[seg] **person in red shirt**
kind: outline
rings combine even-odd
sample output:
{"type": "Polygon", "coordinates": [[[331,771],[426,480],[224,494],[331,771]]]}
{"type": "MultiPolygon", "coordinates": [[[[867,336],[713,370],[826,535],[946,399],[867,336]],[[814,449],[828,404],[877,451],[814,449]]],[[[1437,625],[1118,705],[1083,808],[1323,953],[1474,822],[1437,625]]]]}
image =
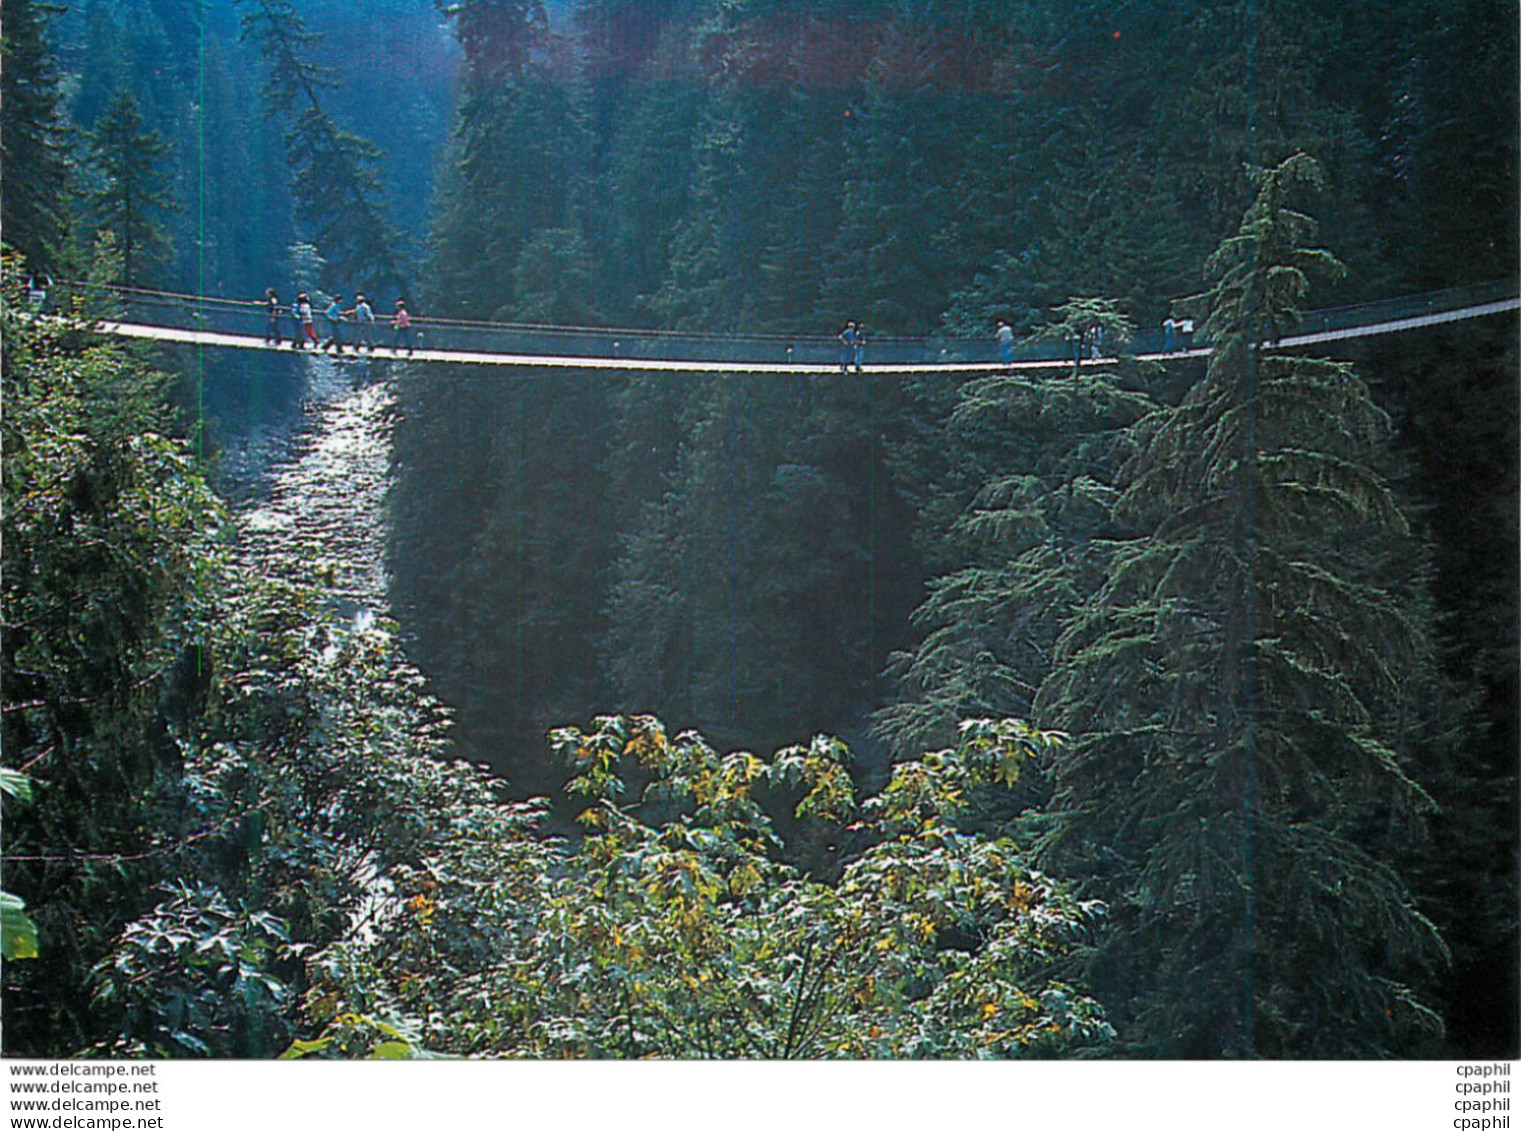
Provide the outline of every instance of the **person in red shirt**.
{"type": "Polygon", "coordinates": [[[409,356],[413,351],[413,343],[411,333],[411,318],[406,308],[404,300],[398,299],[396,303],[396,309],[392,317],[393,338],[392,345],[393,350],[399,350],[402,342],[405,341],[409,356]]]}

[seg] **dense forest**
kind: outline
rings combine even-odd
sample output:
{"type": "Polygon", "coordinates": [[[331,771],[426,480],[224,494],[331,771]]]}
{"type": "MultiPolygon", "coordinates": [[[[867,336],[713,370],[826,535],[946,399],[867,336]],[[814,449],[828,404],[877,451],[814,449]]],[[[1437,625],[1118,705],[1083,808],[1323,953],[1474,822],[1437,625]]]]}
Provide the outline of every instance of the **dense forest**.
{"type": "Polygon", "coordinates": [[[1515,312],[1313,347],[1273,348],[1306,311],[1517,278],[1519,16],[1515,0],[558,0],[83,0],[7,0],[3,33],[3,518],[0,522],[5,1053],[18,1056],[323,1057],[1518,1057],[1518,362],[1515,312]],[[161,291],[257,301],[267,288],[405,299],[426,318],[829,339],[851,318],[866,329],[863,373],[653,373],[344,360],[344,380],[389,397],[371,426],[390,454],[383,515],[369,535],[385,566],[384,608],[358,615],[337,595],[333,546],[274,544],[245,507],[263,489],[241,452],[266,427],[297,429],[324,357],[125,346],[90,329],[132,295],[161,291]],[[1000,320],[1031,339],[1102,333],[1118,361],[967,375],[872,372],[873,339],[990,340],[1000,320]],[[1209,356],[1142,361],[1124,344],[1176,315],[1196,320],[1209,356]]]}

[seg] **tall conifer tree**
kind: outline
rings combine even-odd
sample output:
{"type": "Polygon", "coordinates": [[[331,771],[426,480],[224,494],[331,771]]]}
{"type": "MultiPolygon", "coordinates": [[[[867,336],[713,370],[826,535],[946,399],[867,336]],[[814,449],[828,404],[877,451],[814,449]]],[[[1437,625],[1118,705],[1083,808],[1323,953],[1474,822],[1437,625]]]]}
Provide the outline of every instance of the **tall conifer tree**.
{"type": "Polygon", "coordinates": [[[324,107],[318,93],[337,84],[330,71],[311,61],[309,54],[321,37],[308,29],[296,5],[290,0],[246,0],[243,22],[244,35],[259,46],[270,72],[263,91],[269,114],[287,121],[286,150],[298,216],[310,227],[309,236],[326,260],[328,275],[336,281],[367,280],[372,284],[401,282],[403,272],[396,253],[398,239],[388,215],[383,188],[377,168],[382,152],[374,143],[341,127],[324,107]]]}
{"type": "Polygon", "coordinates": [[[1412,537],[1381,473],[1389,423],[1348,364],[1263,353],[1263,344],[1292,326],[1312,269],[1338,266],[1329,253],[1309,248],[1315,224],[1291,206],[1296,195],[1321,181],[1318,166],[1302,153],[1258,175],[1257,196],[1239,229],[1210,260],[1209,332],[1217,347],[1206,378],[1178,405],[1136,425],[1142,447],[1123,475],[1117,517],[1144,535],[1116,545],[1104,582],[1059,640],[1055,669],[1038,696],[1042,715],[1080,735],[1055,761],[1056,792],[1046,856],[1095,876],[1114,903],[1116,928],[1098,962],[1099,980],[1152,1053],[1187,1056],[1280,1057],[1410,1053],[1439,1022],[1410,985],[1442,948],[1432,925],[1416,910],[1396,866],[1398,844],[1422,836],[1426,795],[1411,775],[1409,749],[1429,687],[1419,660],[1425,647],[1412,537]]]}
{"type": "Polygon", "coordinates": [[[83,7],[84,36],[83,55],[88,64],[82,68],[78,88],[72,99],[72,115],[76,125],[89,130],[104,112],[116,92],[131,83],[127,73],[132,57],[127,48],[124,32],[107,0],[88,0],[83,7]]]}
{"type": "Polygon", "coordinates": [[[58,8],[31,0],[13,0],[5,5],[3,32],[3,64],[0,68],[0,158],[5,168],[5,186],[0,198],[0,219],[6,243],[20,250],[34,265],[44,261],[49,250],[58,247],[65,229],[64,203],[68,178],[65,137],[60,117],[56,62],[47,43],[48,20],[58,8]]]}
{"type": "Polygon", "coordinates": [[[900,680],[900,699],[877,715],[877,731],[899,757],[954,742],[958,722],[969,717],[1030,717],[1036,691],[1049,670],[1052,646],[1064,620],[1093,588],[1104,559],[1099,539],[1113,537],[1114,478],[1128,439],[1123,430],[1155,405],[1110,372],[1096,372],[1056,381],[1009,374],[972,381],[962,390],[942,441],[982,479],[972,499],[941,540],[958,565],[929,581],[929,594],[913,615],[923,637],[914,649],[894,655],[891,672],[900,680]]]}
{"type": "Polygon", "coordinates": [[[121,281],[129,286],[145,281],[167,258],[171,245],[160,218],[178,207],[170,186],[166,160],[173,148],[155,131],[146,131],[138,102],[129,90],[118,92],[91,136],[91,151],[103,182],[89,202],[97,228],[114,232],[121,255],[121,281]]]}
{"type": "Polygon", "coordinates": [[[644,506],[613,572],[608,601],[607,669],[625,706],[659,710],[709,728],[726,742],[781,744],[791,735],[844,728],[877,702],[876,676],[916,594],[917,563],[907,550],[909,518],[886,468],[877,432],[894,410],[885,383],[815,378],[793,384],[761,374],[694,382],[676,413],[685,430],[673,457],[658,430],[641,443],[659,389],[648,387],[624,401],[625,439],[670,465],[661,494],[644,506]]]}
{"type": "Polygon", "coordinates": [[[589,161],[585,90],[564,42],[552,35],[540,0],[472,0],[446,6],[465,56],[463,83],[439,187],[439,201],[430,235],[428,275],[432,302],[470,316],[533,319],[545,317],[545,295],[559,293],[561,313],[570,314],[577,302],[571,288],[584,287],[593,247],[583,237],[584,182],[589,161]],[[555,262],[541,262],[547,249],[555,262]]]}

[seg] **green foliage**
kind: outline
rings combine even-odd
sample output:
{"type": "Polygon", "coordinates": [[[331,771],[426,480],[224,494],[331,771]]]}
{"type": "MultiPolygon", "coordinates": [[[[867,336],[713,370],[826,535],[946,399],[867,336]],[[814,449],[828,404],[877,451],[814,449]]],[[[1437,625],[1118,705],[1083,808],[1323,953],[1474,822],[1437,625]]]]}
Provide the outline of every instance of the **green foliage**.
{"type": "Polygon", "coordinates": [[[104,1050],[114,1054],[162,1057],[260,1055],[270,1035],[263,1031],[291,991],[267,971],[273,956],[291,943],[283,922],[266,912],[235,911],[220,891],[203,886],[187,887],[182,880],[164,893],[164,900],[125,928],[110,953],[93,972],[95,1008],[118,1028],[121,1036],[104,1050]]]}
{"type": "MultiPolygon", "coordinates": [[[[459,840],[490,842],[494,832],[513,827],[510,814],[497,815],[482,777],[466,765],[435,760],[443,748],[445,720],[383,625],[349,632],[322,623],[315,590],[234,574],[224,579],[228,615],[218,628],[220,670],[197,742],[186,753],[183,789],[181,876],[162,902],[129,925],[94,971],[97,1017],[116,1030],[115,1047],[146,1048],[164,1055],[270,1056],[287,1047],[309,1018],[333,1019],[322,990],[343,947],[371,934],[392,903],[389,894],[431,866],[447,870],[451,850],[459,840]]],[[[376,1055],[391,1056],[396,1035],[383,1019],[352,1023],[376,1038],[376,1055]]],[[[497,865],[506,851],[491,855],[496,881],[505,882],[497,865]]]]}
{"type": "MultiPolygon", "coordinates": [[[[1244,165],[1310,148],[1326,156],[1330,232],[1357,251],[1358,287],[1377,287],[1397,272],[1398,251],[1379,237],[1379,222],[1409,209],[1397,159],[1379,150],[1410,133],[1417,86],[1432,105],[1455,98],[1412,76],[1403,102],[1384,80],[1400,43],[1433,35],[1431,10],[1402,10],[1392,27],[1369,21],[1364,6],[1168,3],[1116,13],[1098,4],[927,2],[826,6],[698,0],[642,8],[636,21],[622,3],[578,4],[568,50],[528,4],[462,4],[453,9],[471,69],[450,179],[463,170],[434,241],[437,280],[476,270],[466,254],[469,215],[488,244],[505,246],[508,271],[524,235],[513,199],[549,194],[572,204],[536,226],[579,227],[597,254],[594,289],[613,323],[654,318],[668,326],[821,332],[853,315],[880,333],[918,333],[939,324],[957,335],[986,336],[999,316],[1032,330],[1044,311],[1073,294],[1113,294],[1126,316],[1155,325],[1173,297],[1196,289],[1197,266],[1247,203],[1238,172],[1244,165]],[[520,102],[573,104],[575,130],[560,139],[520,102]],[[533,50],[565,61],[573,77],[546,91],[533,50]],[[504,194],[522,167],[557,170],[554,176],[504,194]],[[584,160],[566,163],[557,155],[568,143],[584,160]],[[491,172],[468,171],[481,152],[491,172]]],[[[465,306],[507,290],[450,292],[465,306]]],[[[1486,136],[1505,137],[1500,111],[1486,115],[1486,136]]]]}
{"type": "MultiPolygon", "coordinates": [[[[1381,470],[1387,421],[1349,365],[1294,357],[1260,359],[1249,337],[1213,356],[1207,377],[1178,404],[1134,425],[1138,448],[1119,481],[1115,517],[1136,533],[1113,546],[1102,582],[1066,624],[1035,705],[1042,714],[1082,732],[1058,757],[1043,858],[1092,877],[1114,903],[1117,930],[1094,969],[1098,985],[1132,1002],[1140,1050],[1187,1056],[1312,1056],[1416,1049],[1441,1026],[1413,988],[1443,956],[1443,945],[1397,871],[1410,838],[1421,837],[1429,798],[1412,775],[1428,679],[1416,551],[1381,470]]],[[[1249,335],[1265,315],[1284,325],[1299,286],[1281,270],[1304,259],[1288,240],[1226,276],[1212,322],[1221,334],[1249,335]]],[[[1280,192],[1302,157],[1264,179],[1238,240],[1266,244],[1265,233],[1309,231],[1280,192]]]]}
{"type": "Polygon", "coordinates": [[[1515,1010],[1493,1015],[1467,1004],[1476,1000],[1521,1000],[1512,988],[1518,967],[1511,959],[1516,911],[1511,897],[1514,859],[1508,844],[1518,824],[1515,779],[1514,751],[1518,748],[1518,642],[1508,628],[1521,586],[1516,481],[1510,453],[1517,451],[1515,323],[1502,320],[1493,325],[1440,330],[1424,349],[1391,342],[1369,362],[1401,412],[1402,449],[1409,453],[1413,494],[1433,502],[1416,521],[1430,542],[1432,601],[1441,614],[1434,637],[1437,659],[1462,711],[1446,722],[1423,781],[1440,807],[1433,821],[1433,851],[1410,863],[1411,882],[1454,953],[1438,1002],[1455,1049],[1504,1048],[1517,1027],[1515,1010]]]}
{"type": "Polygon", "coordinates": [[[120,90],[102,115],[90,137],[91,151],[102,185],[90,195],[90,214],[98,229],[114,233],[121,257],[121,275],[118,281],[132,287],[150,279],[166,264],[171,248],[160,217],[178,208],[169,180],[167,161],[173,149],[157,132],[145,130],[139,103],[130,91],[120,90]]]}
{"type": "Polygon", "coordinates": [[[73,116],[77,124],[87,129],[92,128],[117,92],[131,87],[127,72],[132,61],[128,51],[124,29],[116,18],[109,0],[87,0],[83,7],[83,51],[93,64],[81,77],[78,90],[73,100],[73,116]]]}
{"type": "MultiPolygon", "coordinates": [[[[37,957],[38,943],[36,926],[24,913],[25,901],[9,892],[0,891],[0,956],[6,961],[37,957]]],[[[32,797],[30,781],[25,775],[8,768],[0,768],[0,794],[8,798],[14,797],[21,801],[30,801],[32,797]]]]}
{"type": "Polygon", "coordinates": [[[439,0],[438,9],[454,23],[458,38],[465,51],[470,68],[478,80],[494,80],[519,72],[527,63],[535,46],[542,41],[547,17],[541,0],[439,0]]]}
{"type": "Polygon", "coordinates": [[[530,321],[588,318],[598,307],[593,250],[581,220],[586,144],[583,100],[578,85],[557,80],[574,66],[560,43],[549,36],[541,3],[521,0],[472,0],[444,6],[465,52],[465,68],[432,226],[428,267],[430,300],[460,315],[530,321]]]}
{"type": "MultiPolygon", "coordinates": [[[[1438,1004],[1458,1047],[1486,1056],[1515,1038],[1493,971],[1514,971],[1514,655],[1514,403],[1511,328],[1421,337],[1351,367],[1258,351],[1294,324],[1310,275],[1334,265],[1293,196],[1321,182],[1325,234],[1354,268],[1331,301],[1514,274],[1516,136],[1514,14],[1506,4],[986,2],[590,1],[554,28],[534,1],[443,4],[466,60],[430,247],[429,307],[450,314],[829,334],[849,314],[873,329],[987,337],[995,318],[1121,339],[1201,289],[1222,352],[1182,403],[1134,367],[1055,380],[757,381],[404,379],[392,554],[402,626],[334,623],[310,563],[280,562],[281,583],[228,560],[227,522],[162,408],[167,382],[80,331],[5,321],[4,758],[36,791],[7,799],[3,933],[5,966],[7,1051],[221,1056],[1077,1054],[1348,1056],[1432,1051],[1438,1004]],[[657,711],[754,750],[826,728],[854,736],[872,710],[895,767],[870,742],[818,739],[764,759],[626,717],[559,734],[564,773],[534,736],[597,705],[657,711]],[[505,791],[590,808],[585,836],[556,842],[543,804],[501,805],[505,791]],[[1393,426],[1418,447],[1414,491],[1396,498],[1384,444],[1393,426]],[[1432,657],[1482,701],[1489,728],[1445,708],[1432,657]],[[1446,622],[1432,626],[1418,536],[1432,533],[1446,622]],[[402,638],[459,715],[458,740],[400,648],[402,638]],[[513,779],[496,783],[443,756],[489,757],[513,779]],[[1460,977],[1432,992],[1442,942],[1451,939],[1460,977]],[[1014,722],[959,722],[1045,717],[1073,733],[1062,742],[1014,722]],[[1107,929],[1085,950],[1096,912],[1069,892],[1105,898],[1107,929]]],[[[449,57],[428,5],[245,2],[250,39],[236,44],[226,3],[92,1],[77,18],[17,0],[4,13],[4,234],[56,275],[141,273],[136,236],[60,262],[67,170],[49,35],[58,30],[75,125],[94,131],[120,88],[141,99],[136,136],[200,154],[165,191],[200,205],[162,218],[188,278],[228,294],[311,270],[351,286],[401,253],[379,203],[384,174],[419,228],[449,57]],[[365,74],[378,37],[438,65],[365,74]],[[262,51],[273,120],[249,119],[262,51]],[[380,116],[389,156],[342,128],[380,116]]],[[[53,292],[82,321],[106,309],[53,292]]]]}
{"type": "MultiPolygon", "coordinates": [[[[201,684],[203,590],[215,568],[220,508],[198,475],[186,446],[171,437],[172,417],[161,405],[165,378],[147,371],[128,354],[67,331],[27,324],[4,307],[4,447],[3,590],[3,747],[8,769],[25,772],[35,785],[32,804],[6,816],[7,884],[24,900],[39,933],[39,959],[4,969],[10,1003],[6,1040],[61,1055],[86,1043],[92,1028],[87,1004],[66,990],[96,961],[157,879],[167,841],[166,804],[201,684]]],[[[7,262],[6,295],[13,294],[12,264],[7,262]]]]}
{"type": "Polygon", "coordinates": [[[588,325],[599,320],[593,304],[594,286],[593,261],[590,248],[577,229],[544,229],[532,236],[520,252],[513,279],[516,300],[514,313],[517,318],[533,322],[563,325],[588,325]]]}
{"type": "Polygon", "coordinates": [[[463,381],[407,380],[400,385],[395,447],[400,471],[392,495],[393,600],[405,613],[417,661],[429,671],[440,698],[460,706],[460,753],[485,763],[510,780],[517,797],[559,792],[560,768],[546,762],[533,735],[542,733],[583,703],[602,701],[605,685],[595,646],[606,625],[601,606],[602,576],[617,548],[607,536],[610,501],[597,460],[605,446],[610,390],[600,375],[505,376],[494,370],[463,381]],[[468,529],[469,538],[440,537],[440,532],[468,529]]]}
{"type": "Polygon", "coordinates": [[[1256,171],[1253,178],[1258,192],[1237,233],[1227,238],[1205,264],[1205,274],[1213,286],[1198,300],[1210,314],[1202,329],[1205,338],[1216,345],[1215,365],[1222,369],[1248,364],[1233,357],[1234,351],[1274,342],[1298,326],[1300,307],[1309,290],[1311,271],[1335,278],[1345,273],[1345,266],[1328,251],[1304,246],[1315,237],[1317,225],[1310,217],[1290,207],[1291,200],[1327,186],[1320,165],[1308,155],[1299,152],[1273,168],[1256,171]]]}
{"type": "Polygon", "coordinates": [[[269,114],[286,122],[285,144],[298,216],[310,228],[310,237],[329,265],[328,282],[341,286],[360,279],[368,286],[400,284],[402,274],[397,255],[398,238],[388,216],[383,185],[377,168],[383,152],[373,142],[341,127],[324,106],[317,92],[338,85],[331,72],[308,58],[322,36],[307,29],[305,20],[291,0],[247,0],[242,18],[244,37],[257,44],[269,69],[264,94],[269,114]]]}
{"type": "Polygon", "coordinates": [[[587,275],[591,248],[579,231],[576,168],[581,158],[582,132],[578,108],[569,93],[535,71],[517,79],[467,87],[459,105],[451,138],[451,160],[442,179],[439,210],[434,220],[429,265],[430,295],[453,312],[479,317],[536,320],[547,301],[585,312],[595,304],[595,287],[587,275]]]}
{"type": "MultiPolygon", "coordinates": [[[[622,3],[585,4],[575,26],[587,50],[589,90],[562,88],[588,130],[561,207],[536,227],[586,231],[593,280],[583,285],[580,257],[564,257],[570,293],[592,293],[608,321],[822,333],[851,313],[879,334],[939,323],[954,336],[985,337],[1000,316],[1031,332],[1071,295],[1111,295],[1108,314],[1153,329],[1179,297],[1219,287],[1226,349],[1285,331],[1324,259],[1291,196],[1316,178],[1300,151],[1318,155],[1325,237],[1353,268],[1327,302],[1463,280],[1465,257],[1492,278],[1514,273],[1514,99],[1480,106],[1455,57],[1514,87],[1513,22],[1491,4],[1384,9],[1317,2],[1140,5],[927,3],[812,5],[690,2],[657,5],[639,22],[622,3]],[[1260,165],[1281,201],[1243,225],[1260,165]],[[1201,282],[1201,267],[1224,232],[1233,233],[1201,282]],[[1444,196],[1452,167],[1473,173],[1444,196]]],[[[1389,431],[1357,375],[1335,367],[1220,369],[1210,379],[1276,385],[1261,403],[1209,401],[1205,392],[1135,428],[1145,411],[1176,401],[1197,372],[1170,366],[1175,388],[1127,367],[1092,384],[1085,364],[1069,401],[1057,382],[901,382],[902,398],[870,425],[882,458],[845,475],[822,425],[802,443],[777,441],[794,420],[811,429],[821,400],[746,389],[728,397],[644,378],[610,391],[603,442],[575,446],[598,469],[595,522],[574,562],[615,547],[605,572],[573,571],[575,596],[604,612],[596,659],[615,705],[699,724],[716,741],[762,747],[819,728],[852,732],[862,712],[878,710],[876,734],[901,758],[950,741],[963,715],[1032,715],[1058,640],[1121,570],[1136,586],[1112,590],[1111,627],[1083,653],[1095,689],[1062,725],[1087,736],[1091,704],[1165,728],[1125,697],[1176,694],[1179,714],[1228,728],[1239,669],[1263,667],[1331,705],[1296,747],[1324,749],[1337,795],[1360,814],[1325,818],[1405,881],[1423,852],[1420,787],[1436,792],[1422,753],[1437,692],[1420,684],[1432,648],[1413,545],[1390,508],[1389,466],[1367,454],[1389,431]],[[1222,590],[1259,583],[1273,610],[1315,642],[1276,642],[1220,668],[1222,590]],[[911,641],[893,616],[845,617],[860,594],[918,600],[917,576],[928,588],[911,641]],[[885,469],[871,513],[896,517],[864,535],[837,482],[863,483],[863,468],[885,469]],[[895,648],[896,699],[840,642],[869,623],[874,657],[895,648]],[[879,561],[913,547],[902,576],[851,561],[865,539],[879,561]],[[1196,425],[1219,411],[1210,471],[1201,471],[1196,425]],[[1222,523],[1209,537],[1172,544],[1173,531],[1208,518],[1222,523]],[[1334,637],[1387,640],[1390,655],[1373,659],[1334,637]],[[1349,764],[1367,768],[1374,797],[1361,798],[1349,764]],[[1177,425],[1139,468],[1164,419],[1177,425]],[[775,625],[826,625],[811,640],[775,625]],[[1262,460],[1239,458],[1260,439],[1262,460]]],[[[453,241],[439,276],[466,310],[506,309],[524,225],[483,174],[451,200],[453,241]]],[[[1174,795],[1163,791],[1126,812],[1116,847],[1097,842],[1062,870],[1118,892],[1174,795]]],[[[476,110],[470,136],[500,178],[540,163],[541,132],[509,126],[522,111],[506,97],[476,110]]],[[[449,497],[472,539],[512,481],[473,490],[442,478],[415,498],[449,497]]],[[[439,395],[429,428],[500,451],[519,426],[462,428],[453,396],[439,395]]],[[[1058,782],[1034,772],[992,794],[1000,820],[1039,806],[1058,782]]],[[[1422,426],[1387,394],[1387,361],[1361,369],[1399,428],[1422,426]]],[[[501,537],[451,561],[461,578],[490,573],[501,537]]],[[[1216,1036],[1240,1024],[1239,1000],[1197,1027],[1216,1036]]],[[[1406,1039],[1369,1030],[1340,1048],[1385,1050],[1406,1039]]],[[[417,620],[446,637],[484,637],[464,615],[443,632],[426,611],[417,620]]],[[[472,732],[505,683],[482,676],[472,732]]],[[[1461,484],[1460,442],[1431,458],[1461,484]]],[[[859,779],[881,772],[870,744],[856,743],[859,779]]],[[[1240,848],[1242,831],[1207,815],[1212,837],[1240,848]]],[[[1513,619],[1512,587],[1498,585],[1493,615],[1513,619]]],[[[1452,873],[1474,876],[1491,856],[1472,850],[1452,873]]],[[[519,626],[508,588],[494,619],[519,626]]],[[[855,438],[863,416],[841,412],[842,435],[855,438]]],[[[1162,778],[1144,746],[1128,762],[1162,778]]],[[[1510,519],[1486,511],[1488,531],[1509,530],[1510,519]]],[[[1430,380],[1459,371],[1429,358],[1430,380]]]]}
{"type": "MultiPolygon", "coordinates": [[[[1132,446],[1125,429],[1154,408],[1154,401],[1112,373],[1091,370],[1060,381],[1002,374],[963,385],[941,433],[958,473],[979,485],[941,538],[941,551],[949,568],[929,581],[929,592],[913,616],[921,638],[913,649],[894,654],[889,670],[900,684],[896,701],[876,713],[876,732],[900,755],[947,740],[960,718],[985,713],[1030,713],[1036,689],[1049,671],[1051,650],[1064,621],[1098,583],[1105,554],[1100,538],[1114,534],[1115,476],[1132,446]]],[[[956,497],[944,483],[941,496],[956,497]]]]}
{"type": "Polygon", "coordinates": [[[1080,371],[1082,359],[1099,353],[1112,354],[1122,349],[1134,336],[1134,323],[1118,309],[1118,304],[1112,299],[1090,297],[1086,298],[1072,298],[1053,309],[1054,320],[1041,328],[1036,338],[1042,340],[1068,342],[1073,351],[1074,373],[1080,371]]]}
{"type": "Polygon", "coordinates": [[[38,957],[38,935],[35,923],[25,915],[25,901],[9,892],[0,891],[0,955],[7,961],[38,957]]]}
{"type": "Polygon", "coordinates": [[[0,71],[0,158],[6,170],[6,186],[0,206],[0,220],[6,243],[43,270],[63,241],[66,228],[66,204],[68,180],[66,124],[60,112],[57,64],[49,45],[50,25],[59,8],[36,0],[17,0],[7,5],[2,36],[4,64],[0,71]]]}
{"type": "MultiPolygon", "coordinates": [[[[500,878],[517,896],[470,907],[476,931],[505,945],[442,982],[437,968],[460,959],[462,872],[437,866],[414,887],[379,939],[348,952],[339,967],[347,982],[328,991],[324,1008],[347,1009],[374,996],[356,981],[392,985],[414,1004],[407,1019],[390,1022],[398,1033],[428,1033],[436,1050],[501,1055],[613,1057],[1029,1056],[1100,1048],[1110,1032],[1095,1004],[1056,975],[1101,908],[1076,903],[1052,879],[1027,869],[1011,843],[980,840],[954,831],[958,791],[999,772],[1006,758],[1041,754],[1056,740],[1015,720],[970,724],[965,746],[904,768],[918,773],[912,799],[901,783],[874,801],[858,823],[875,841],[833,886],[814,881],[775,859],[776,833],[756,797],[770,785],[803,789],[797,809],[845,817],[856,802],[840,771],[844,745],[827,739],[780,753],[771,763],[740,751],[721,757],[695,732],[671,737],[653,717],[605,717],[590,732],[565,727],[550,740],[580,773],[573,788],[604,796],[581,815],[587,834],[575,851],[541,844],[527,856],[498,862],[500,878]],[[639,772],[649,781],[637,810],[617,804],[621,775],[639,772]]],[[[356,1012],[342,1012],[317,1037],[291,1046],[296,1055],[333,1055],[355,1025],[356,1012]]]]}
{"type": "MultiPolygon", "coordinates": [[[[445,761],[448,721],[384,622],[365,627],[330,623],[304,564],[282,563],[287,580],[268,579],[219,549],[220,512],[176,442],[141,431],[154,416],[151,381],[129,358],[88,342],[67,345],[17,323],[8,356],[6,553],[28,567],[6,569],[6,752],[40,783],[24,819],[7,818],[7,850],[45,946],[36,961],[5,965],[8,990],[46,1003],[47,1019],[21,1009],[7,1031],[14,1048],[166,1056],[372,1056],[477,1055],[950,1056],[1047,1055],[1100,1047],[1110,1032],[1096,1004],[1072,985],[1068,964],[1099,912],[1027,865],[1012,844],[957,831],[964,791],[1011,779],[1061,740],[1013,720],[967,724],[961,747],[907,765],[881,797],[859,806],[843,742],[822,737],[764,760],[740,751],[721,757],[694,732],[671,738],[653,718],[604,718],[591,731],[557,730],[551,742],[573,767],[572,791],[593,798],[577,848],[543,836],[544,804],[501,804],[493,782],[465,763],[445,761]],[[785,798],[793,820],[868,842],[833,884],[783,862],[788,848],[762,802],[785,798]],[[625,808],[626,775],[642,785],[638,806],[625,808]],[[196,664],[186,668],[173,645],[192,640],[196,664]],[[93,920],[88,935],[63,926],[93,920]]],[[[34,943],[7,898],[7,951],[18,958],[34,943]]]]}
{"type": "Polygon", "coordinates": [[[639,467],[638,456],[648,450],[649,414],[673,396],[651,381],[630,388],[617,441],[631,456],[624,464],[650,492],[629,533],[609,585],[607,667],[621,700],[674,717],[698,720],[718,741],[773,746],[803,729],[840,729],[860,707],[875,706],[875,677],[886,657],[882,642],[896,634],[914,594],[913,556],[886,550],[906,543],[910,520],[896,494],[878,432],[897,416],[895,383],[814,378],[794,382],[756,375],[685,382],[675,399],[676,420],[691,423],[659,472],[639,467]]]}

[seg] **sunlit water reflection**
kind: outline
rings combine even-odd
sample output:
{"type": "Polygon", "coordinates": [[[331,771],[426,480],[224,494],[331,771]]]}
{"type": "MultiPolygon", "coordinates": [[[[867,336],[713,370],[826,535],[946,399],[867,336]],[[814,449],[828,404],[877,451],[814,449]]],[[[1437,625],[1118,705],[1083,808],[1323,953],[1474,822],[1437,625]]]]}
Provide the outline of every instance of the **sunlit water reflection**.
{"type": "Polygon", "coordinates": [[[284,460],[267,469],[267,489],[238,509],[239,524],[248,553],[274,576],[293,577],[314,570],[329,594],[339,616],[366,624],[386,613],[388,578],[385,565],[386,497],[388,487],[394,397],[388,380],[360,384],[370,373],[369,365],[344,365],[324,357],[312,357],[302,422],[284,460]]]}

